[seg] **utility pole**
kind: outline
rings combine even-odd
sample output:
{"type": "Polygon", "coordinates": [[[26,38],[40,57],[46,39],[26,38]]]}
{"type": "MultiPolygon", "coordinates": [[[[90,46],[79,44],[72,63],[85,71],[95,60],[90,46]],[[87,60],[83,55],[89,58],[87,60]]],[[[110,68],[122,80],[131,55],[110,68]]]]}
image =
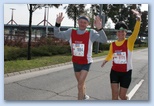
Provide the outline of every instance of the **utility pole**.
{"type": "Polygon", "coordinates": [[[46,37],[48,37],[48,23],[49,11],[49,7],[47,7],[47,19],[46,32],[46,37]]]}
{"type": "Polygon", "coordinates": [[[11,21],[11,25],[13,25],[14,22],[17,26],[17,23],[14,21],[13,16],[14,15],[13,12],[15,9],[13,8],[9,8],[12,10],[11,19],[7,24],[9,24],[11,21]]]}
{"type": "MultiPolygon", "coordinates": [[[[36,25],[38,26],[43,22],[44,22],[44,26],[46,26],[46,23],[50,24],[52,27],[52,25],[49,21],[48,23],[48,19],[47,21],[48,17],[48,14],[49,12],[46,13],[47,10],[46,9],[50,7],[45,7],[44,15],[44,19],[39,23],[36,25]],[[45,18],[47,17],[47,19],[45,18]]],[[[49,11],[49,10],[48,9],[48,11],[49,11]]]]}
{"type": "MultiPolygon", "coordinates": [[[[106,26],[105,25],[105,14],[102,10],[103,8],[103,4],[100,4],[100,8],[99,15],[102,20],[102,27],[106,26]]],[[[97,42],[97,44],[95,54],[98,54],[99,50],[99,42],[97,42]]]]}
{"type": "Polygon", "coordinates": [[[93,5],[91,5],[90,9],[91,13],[91,17],[90,15],[91,19],[91,27],[93,30],[94,26],[94,16],[95,6],[93,5]]]}
{"type": "Polygon", "coordinates": [[[39,26],[42,22],[45,27],[46,25],[46,29],[45,34],[47,37],[48,33],[48,23],[50,26],[54,26],[49,22],[48,21],[49,11],[49,7],[45,7],[44,15],[44,19],[39,23],[36,25],[39,26]],[[48,10],[47,11],[47,9],[48,9],[48,10]]]}

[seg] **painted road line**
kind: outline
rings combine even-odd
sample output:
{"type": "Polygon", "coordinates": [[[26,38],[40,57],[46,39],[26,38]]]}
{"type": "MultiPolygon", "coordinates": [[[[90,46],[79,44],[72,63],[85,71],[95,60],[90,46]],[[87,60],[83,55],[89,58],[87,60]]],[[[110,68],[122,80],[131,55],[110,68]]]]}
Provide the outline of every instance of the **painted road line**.
{"type": "Polygon", "coordinates": [[[135,85],[135,87],[131,90],[129,94],[127,94],[128,98],[128,100],[132,100],[131,99],[136,92],[142,84],[144,80],[142,79],[139,83],[135,85]]]}

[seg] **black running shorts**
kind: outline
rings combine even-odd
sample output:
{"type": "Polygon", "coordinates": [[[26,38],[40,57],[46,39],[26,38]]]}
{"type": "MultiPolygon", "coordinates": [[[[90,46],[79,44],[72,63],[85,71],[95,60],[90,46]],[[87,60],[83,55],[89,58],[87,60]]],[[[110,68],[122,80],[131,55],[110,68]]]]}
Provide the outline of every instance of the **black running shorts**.
{"type": "Polygon", "coordinates": [[[128,88],[131,82],[131,80],[132,70],[130,70],[127,72],[118,72],[111,69],[110,76],[110,82],[113,83],[120,83],[120,87],[128,88]]]}

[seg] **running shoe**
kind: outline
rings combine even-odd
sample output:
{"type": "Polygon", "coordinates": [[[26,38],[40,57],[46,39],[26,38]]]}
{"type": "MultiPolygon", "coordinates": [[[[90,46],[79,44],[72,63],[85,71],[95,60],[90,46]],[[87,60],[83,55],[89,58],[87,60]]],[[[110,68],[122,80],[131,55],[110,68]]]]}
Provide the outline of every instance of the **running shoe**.
{"type": "Polygon", "coordinates": [[[87,95],[85,95],[84,98],[84,100],[87,100],[91,98],[87,95]]]}

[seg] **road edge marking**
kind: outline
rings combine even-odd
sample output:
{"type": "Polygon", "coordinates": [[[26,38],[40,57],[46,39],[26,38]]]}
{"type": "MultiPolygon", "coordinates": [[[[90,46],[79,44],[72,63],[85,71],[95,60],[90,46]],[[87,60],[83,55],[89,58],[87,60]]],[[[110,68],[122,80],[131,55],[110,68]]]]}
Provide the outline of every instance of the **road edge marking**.
{"type": "Polygon", "coordinates": [[[127,94],[128,98],[128,100],[132,100],[131,99],[136,92],[142,84],[144,80],[143,78],[139,83],[135,85],[133,89],[128,93],[130,94],[127,94]]]}

